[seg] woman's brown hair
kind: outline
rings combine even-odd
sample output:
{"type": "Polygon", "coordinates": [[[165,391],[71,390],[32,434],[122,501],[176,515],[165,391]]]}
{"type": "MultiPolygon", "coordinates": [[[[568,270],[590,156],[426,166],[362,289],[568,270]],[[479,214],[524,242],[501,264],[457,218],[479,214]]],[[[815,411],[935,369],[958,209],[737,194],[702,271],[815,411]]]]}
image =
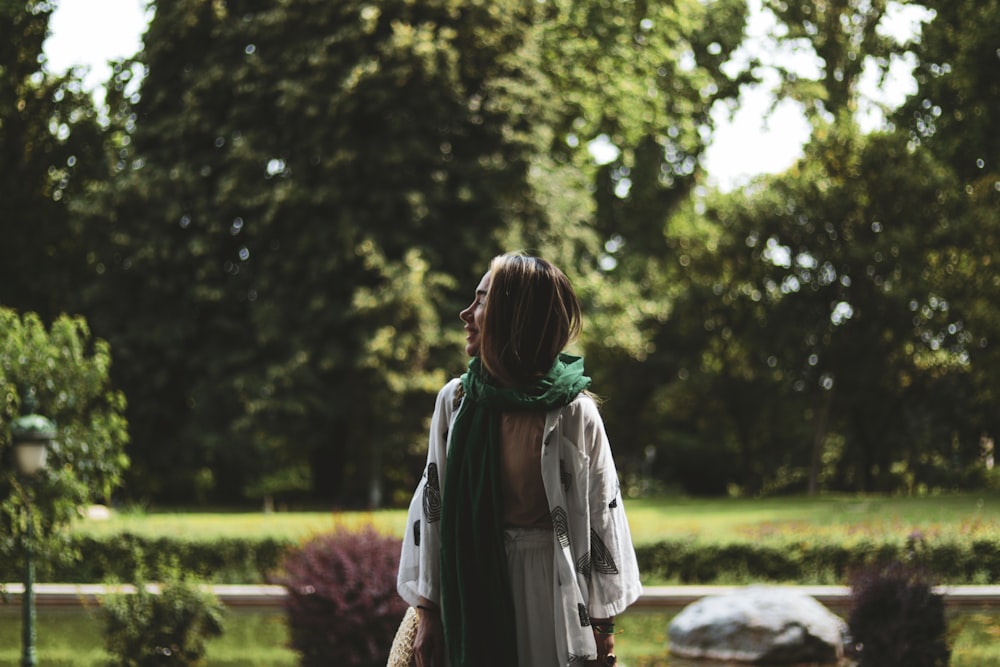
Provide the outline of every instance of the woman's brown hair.
{"type": "Polygon", "coordinates": [[[544,259],[522,255],[506,254],[493,259],[490,266],[490,283],[486,299],[480,353],[481,360],[486,370],[504,385],[517,386],[529,384],[550,370],[558,355],[580,332],[582,324],[581,305],[569,280],[561,270],[544,259]]]}

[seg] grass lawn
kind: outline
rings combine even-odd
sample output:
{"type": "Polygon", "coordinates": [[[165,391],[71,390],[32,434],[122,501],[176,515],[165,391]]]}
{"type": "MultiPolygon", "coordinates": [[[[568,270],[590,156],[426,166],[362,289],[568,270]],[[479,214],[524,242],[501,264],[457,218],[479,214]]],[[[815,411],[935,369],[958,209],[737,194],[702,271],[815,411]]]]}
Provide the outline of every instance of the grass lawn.
{"type": "MultiPolygon", "coordinates": [[[[237,611],[228,613],[224,635],[208,641],[205,667],[292,667],[298,665],[297,655],[287,647],[288,633],[283,613],[279,611],[258,612],[237,611]]],[[[37,610],[37,637],[36,646],[40,665],[44,667],[106,667],[110,656],[104,651],[103,628],[98,609],[72,608],[43,608],[37,610]]],[[[21,663],[21,617],[19,607],[0,605],[0,667],[18,667],[21,663]]]]}
{"type": "Polygon", "coordinates": [[[956,494],[943,496],[902,497],[854,496],[848,495],[751,499],[634,499],[626,501],[626,508],[636,544],[654,542],[667,536],[695,536],[709,540],[723,540],[735,537],[752,538],[794,532],[821,533],[850,537],[859,533],[876,534],[894,533],[904,536],[917,529],[927,536],[969,534],[1000,530],[1000,494],[956,494]]]}
{"type": "Polygon", "coordinates": [[[254,512],[184,512],[162,511],[113,513],[109,519],[83,519],[74,525],[74,532],[96,536],[130,533],[150,537],[170,536],[213,539],[223,537],[241,537],[252,534],[294,539],[304,539],[340,528],[354,529],[371,524],[384,533],[402,535],[406,521],[406,512],[401,510],[383,510],[371,512],[279,512],[272,513],[254,512]]]}
{"type": "MultiPolygon", "coordinates": [[[[825,533],[850,537],[863,533],[906,535],[917,529],[929,538],[939,535],[967,535],[1000,530],[1000,494],[961,494],[915,497],[862,497],[848,495],[754,499],[698,499],[682,498],[626,499],[626,508],[635,544],[647,544],[667,537],[690,536],[708,540],[724,540],[736,537],[751,538],[791,532],[825,533]]],[[[76,532],[94,535],[129,533],[152,536],[179,536],[212,538],[253,533],[298,539],[303,539],[341,527],[353,528],[370,523],[388,534],[403,535],[406,521],[405,510],[382,510],[371,512],[174,512],[116,513],[108,520],[82,520],[73,527],[76,532]]]]}
{"type": "MultiPolygon", "coordinates": [[[[288,635],[284,617],[280,612],[239,611],[228,614],[224,636],[209,641],[205,667],[293,667],[298,664],[297,655],[287,647],[288,635]]],[[[37,645],[40,665],[47,667],[104,667],[109,659],[103,648],[101,624],[96,610],[83,610],[42,608],[38,610],[37,645]]],[[[692,663],[668,658],[666,629],[672,614],[642,610],[624,614],[617,622],[623,633],[616,639],[616,649],[623,667],[686,667],[692,663]]],[[[950,616],[953,656],[950,667],[1000,667],[1000,618],[995,614],[967,612],[950,616]]],[[[20,614],[18,609],[0,605],[0,667],[19,667],[21,653],[20,614]]],[[[699,662],[699,667],[712,667],[699,662]]]]}

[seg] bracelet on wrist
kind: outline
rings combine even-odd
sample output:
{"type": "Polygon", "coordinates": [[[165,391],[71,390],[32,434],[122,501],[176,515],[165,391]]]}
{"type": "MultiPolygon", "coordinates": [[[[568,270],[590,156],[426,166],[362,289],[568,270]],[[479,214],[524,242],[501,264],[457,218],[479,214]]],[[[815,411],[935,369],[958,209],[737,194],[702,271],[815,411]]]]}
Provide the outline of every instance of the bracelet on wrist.
{"type": "Polygon", "coordinates": [[[421,604],[416,604],[416,608],[420,610],[425,611],[432,613],[439,613],[438,609],[430,606],[421,604]]]}
{"type": "Polygon", "coordinates": [[[615,634],[615,623],[599,623],[592,626],[594,631],[598,634],[603,635],[611,635],[615,634]]]}

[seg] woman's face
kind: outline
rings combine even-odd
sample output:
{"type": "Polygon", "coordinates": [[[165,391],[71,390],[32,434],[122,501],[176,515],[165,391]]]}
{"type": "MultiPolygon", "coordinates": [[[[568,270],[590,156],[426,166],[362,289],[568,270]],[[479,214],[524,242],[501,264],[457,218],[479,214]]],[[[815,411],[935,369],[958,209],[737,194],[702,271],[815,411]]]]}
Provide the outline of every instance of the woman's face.
{"type": "Polygon", "coordinates": [[[460,312],[460,317],[465,324],[464,328],[467,334],[466,339],[466,353],[470,356],[475,356],[479,353],[481,341],[481,328],[487,292],[489,288],[489,274],[487,271],[476,288],[474,301],[464,310],[460,312]]]}

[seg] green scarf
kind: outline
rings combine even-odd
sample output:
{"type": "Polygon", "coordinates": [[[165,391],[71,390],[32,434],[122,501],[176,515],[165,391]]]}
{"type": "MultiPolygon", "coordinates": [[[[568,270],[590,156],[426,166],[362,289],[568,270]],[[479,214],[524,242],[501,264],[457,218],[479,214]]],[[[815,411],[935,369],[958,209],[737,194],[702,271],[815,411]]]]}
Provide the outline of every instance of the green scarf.
{"type": "Polygon", "coordinates": [[[584,375],[583,358],[561,354],[548,373],[526,389],[501,388],[492,384],[478,357],[472,359],[462,381],[465,397],[454,423],[448,452],[441,523],[441,604],[447,644],[452,667],[517,666],[517,649],[513,604],[510,592],[505,551],[500,460],[500,416],[505,411],[546,411],[567,405],[590,384],[590,378],[584,375]]]}

